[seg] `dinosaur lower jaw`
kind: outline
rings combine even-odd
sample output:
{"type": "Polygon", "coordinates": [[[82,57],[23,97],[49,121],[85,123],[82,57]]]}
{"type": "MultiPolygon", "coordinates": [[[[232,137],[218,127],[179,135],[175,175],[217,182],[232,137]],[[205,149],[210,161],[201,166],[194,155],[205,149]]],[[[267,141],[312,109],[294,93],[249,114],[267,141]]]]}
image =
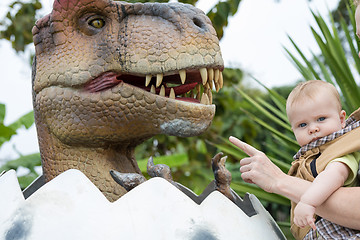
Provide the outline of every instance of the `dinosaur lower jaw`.
{"type": "Polygon", "coordinates": [[[85,85],[84,90],[91,92],[99,92],[107,90],[123,82],[124,83],[140,88],[143,90],[160,96],[183,101],[199,103],[207,105],[212,104],[212,95],[211,90],[214,89],[217,91],[223,87],[223,79],[222,72],[218,69],[208,68],[202,68],[199,70],[181,70],[177,73],[172,75],[156,74],[156,76],[151,75],[141,76],[136,76],[128,74],[123,74],[111,71],[100,74],[97,78],[91,80],[85,85]]]}

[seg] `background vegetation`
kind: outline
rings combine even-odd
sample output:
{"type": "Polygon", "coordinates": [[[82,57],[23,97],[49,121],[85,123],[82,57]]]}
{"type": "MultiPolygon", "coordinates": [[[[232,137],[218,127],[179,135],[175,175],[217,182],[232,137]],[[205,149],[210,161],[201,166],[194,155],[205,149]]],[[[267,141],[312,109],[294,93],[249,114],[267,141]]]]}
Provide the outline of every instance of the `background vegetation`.
{"type": "MultiPolygon", "coordinates": [[[[288,171],[293,155],[298,149],[285,114],[285,99],[293,86],[285,86],[273,89],[269,89],[264,86],[260,89],[250,89],[243,82],[243,70],[226,68],[223,73],[225,85],[219,93],[213,94],[217,110],[213,123],[209,130],[200,137],[182,138],[167,136],[156,136],[136,148],[136,156],[140,167],[145,170],[145,164],[149,156],[155,156],[155,162],[168,164],[172,169],[174,179],[190,188],[197,193],[201,193],[208,183],[213,180],[213,174],[211,170],[211,158],[221,150],[228,155],[227,168],[232,172],[233,180],[232,187],[241,197],[247,192],[255,194],[278,222],[288,237],[289,200],[281,196],[267,193],[253,185],[245,183],[241,179],[239,171],[239,160],[246,155],[230,144],[226,139],[231,135],[238,137],[266,153],[274,163],[278,165],[284,172],[288,171]]],[[[344,108],[349,114],[360,105],[360,93],[358,79],[360,68],[360,60],[358,56],[359,46],[355,33],[354,10],[347,1],[340,1],[338,9],[324,17],[312,12],[318,26],[310,26],[314,37],[321,51],[320,56],[313,53],[309,56],[305,56],[302,49],[297,46],[296,41],[289,36],[289,40],[293,45],[293,49],[285,49],[289,58],[299,70],[305,80],[312,79],[321,79],[335,84],[341,93],[344,108]]],[[[41,7],[41,3],[37,0],[32,0],[28,2],[17,1],[9,6],[9,12],[0,24],[0,38],[6,39],[11,42],[14,49],[19,52],[24,51],[26,45],[32,42],[31,29],[37,16],[37,12],[41,7]]],[[[227,26],[229,16],[236,14],[241,0],[219,1],[207,14],[211,19],[220,39],[223,35],[223,29],[227,26]]],[[[33,167],[40,165],[40,158],[39,153],[21,157],[17,159],[8,161],[0,170],[16,169],[20,166],[30,169],[29,174],[19,179],[23,187],[27,186],[37,175],[33,167]]],[[[27,114],[8,126],[3,125],[5,114],[5,106],[0,104],[0,146],[11,138],[20,127],[30,127],[33,123],[33,117],[32,113],[27,114]]],[[[195,4],[197,0],[185,0],[180,2],[195,4]]],[[[262,82],[253,78],[253,82],[262,82]]]]}

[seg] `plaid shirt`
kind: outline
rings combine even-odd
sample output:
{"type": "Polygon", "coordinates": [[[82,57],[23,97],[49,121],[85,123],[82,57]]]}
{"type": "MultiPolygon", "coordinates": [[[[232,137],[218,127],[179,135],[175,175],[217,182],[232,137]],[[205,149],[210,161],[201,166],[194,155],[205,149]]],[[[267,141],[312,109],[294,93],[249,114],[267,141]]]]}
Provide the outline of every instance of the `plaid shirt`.
{"type": "Polygon", "coordinates": [[[325,136],[302,147],[300,149],[294,156],[294,160],[296,160],[302,155],[306,153],[307,151],[320,146],[335,139],[335,138],[339,137],[352,130],[360,126],[360,121],[356,121],[353,117],[349,117],[346,121],[345,126],[346,127],[342,129],[329,135],[325,136]]]}
{"type": "Polygon", "coordinates": [[[341,240],[339,239],[353,240],[360,239],[360,231],[344,227],[334,223],[333,223],[323,218],[316,222],[316,230],[311,229],[308,234],[304,237],[304,240],[341,240]]]}

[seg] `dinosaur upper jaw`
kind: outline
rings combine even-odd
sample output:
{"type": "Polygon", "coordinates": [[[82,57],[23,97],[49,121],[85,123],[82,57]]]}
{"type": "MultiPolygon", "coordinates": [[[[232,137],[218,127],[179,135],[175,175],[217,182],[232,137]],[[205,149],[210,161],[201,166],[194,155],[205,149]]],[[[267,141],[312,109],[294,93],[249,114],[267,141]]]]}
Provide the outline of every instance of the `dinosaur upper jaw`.
{"type": "Polygon", "coordinates": [[[163,73],[154,75],[148,74],[144,76],[135,76],[135,75],[119,73],[115,71],[104,72],[97,77],[87,82],[84,87],[85,90],[94,93],[108,90],[121,83],[128,84],[140,88],[144,91],[159,95],[159,96],[177,100],[203,104],[207,105],[212,104],[212,95],[211,91],[214,87],[217,92],[223,85],[223,77],[220,69],[208,68],[199,68],[201,69],[181,70],[173,74],[168,74],[164,75],[163,73]]]}

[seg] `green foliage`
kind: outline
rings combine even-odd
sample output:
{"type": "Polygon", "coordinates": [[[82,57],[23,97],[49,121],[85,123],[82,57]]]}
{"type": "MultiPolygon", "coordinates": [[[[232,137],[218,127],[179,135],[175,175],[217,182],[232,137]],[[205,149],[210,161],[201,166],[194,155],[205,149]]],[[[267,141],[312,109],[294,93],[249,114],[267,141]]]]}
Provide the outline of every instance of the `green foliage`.
{"type": "Polygon", "coordinates": [[[6,112],[6,108],[5,105],[0,103],[0,147],[1,147],[3,143],[10,140],[12,136],[16,134],[16,132],[19,128],[24,126],[27,129],[31,127],[31,126],[34,122],[34,116],[32,111],[24,115],[14,122],[7,126],[4,125],[4,121],[6,112]]]}
{"type": "MultiPolygon", "coordinates": [[[[5,39],[11,42],[14,49],[18,52],[25,50],[26,45],[33,42],[31,29],[34,25],[36,18],[36,13],[42,6],[38,0],[32,0],[32,1],[25,3],[21,1],[15,1],[9,6],[9,10],[4,18],[0,23],[0,39],[5,39]]],[[[31,183],[38,175],[33,168],[36,166],[41,166],[40,153],[36,153],[24,156],[20,154],[20,158],[13,160],[8,160],[5,164],[0,167],[0,172],[12,169],[16,170],[21,166],[28,169],[29,173],[18,178],[21,188],[23,189],[31,183]]],[[[17,134],[17,130],[23,127],[26,129],[30,128],[34,122],[34,116],[32,111],[24,115],[12,123],[6,126],[4,123],[6,112],[5,104],[0,104],[0,147],[6,142],[10,141],[12,137],[17,134]]]]}
{"type": "Polygon", "coordinates": [[[219,38],[220,40],[223,36],[224,32],[224,28],[228,25],[228,21],[229,17],[234,16],[238,10],[239,4],[242,0],[228,0],[224,1],[220,1],[211,9],[207,15],[210,19],[211,20],[219,38]]]}
{"type": "MultiPolygon", "coordinates": [[[[20,166],[29,170],[29,173],[23,176],[19,177],[19,182],[22,189],[29,185],[38,175],[35,170],[35,166],[40,166],[41,164],[40,153],[36,153],[34,154],[26,155],[24,156],[20,154],[20,157],[14,160],[10,160],[0,167],[0,173],[3,171],[7,171],[11,169],[17,170],[20,166]]],[[[31,127],[34,122],[34,116],[32,111],[24,115],[9,125],[7,127],[4,123],[6,113],[6,109],[4,104],[0,104],[0,148],[4,142],[11,141],[11,137],[17,134],[17,130],[23,127],[27,129],[31,127]]]]}
{"type": "MultiPolygon", "coordinates": [[[[171,155],[166,155],[153,158],[154,164],[167,164],[168,166],[175,167],[180,167],[189,163],[189,160],[187,155],[185,154],[175,154],[171,155]]],[[[146,173],[147,171],[147,167],[148,159],[140,159],[142,160],[137,160],[138,165],[140,169],[143,173],[146,173]]]]}
{"type": "Polygon", "coordinates": [[[17,52],[24,51],[26,45],[33,42],[31,30],[36,20],[36,11],[42,8],[41,3],[37,0],[33,0],[27,4],[21,1],[16,1],[12,3],[9,7],[10,8],[4,19],[0,23],[1,28],[6,28],[0,32],[0,39],[5,39],[11,42],[13,47],[17,52]]]}
{"type": "Polygon", "coordinates": [[[22,156],[14,160],[7,161],[4,165],[0,167],[0,173],[3,171],[7,171],[11,169],[17,170],[20,166],[29,170],[29,172],[22,176],[18,177],[18,179],[21,189],[24,189],[31,183],[39,176],[35,170],[35,167],[41,165],[41,161],[40,154],[38,153],[22,156]]]}
{"type": "Polygon", "coordinates": [[[0,172],[5,171],[7,171],[11,169],[17,170],[18,167],[21,166],[31,170],[29,171],[35,173],[35,167],[40,165],[41,164],[40,155],[39,153],[35,153],[33,154],[28,155],[24,156],[21,156],[18,158],[14,160],[11,160],[7,162],[2,166],[0,168],[0,172]]]}
{"type": "Polygon", "coordinates": [[[354,15],[354,10],[347,6],[347,9],[351,24],[348,26],[345,19],[340,16],[339,23],[335,23],[331,14],[330,17],[331,25],[328,27],[324,19],[321,15],[312,12],[313,16],[320,31],[316,31],[314,27],[311,28],[312,33],[321,51],[320,57],[312,53],[312,61],[305,56],[291,37],[289,38],[300,58],[296,58],[294,54],[287,49],[286,50],[290,58],[306,80],[315,79],[320,79],[334,84],[341,90],[343,107],[348,114],[358,108],[360,104],[360,89],[356,82],[355,78],[360,72],[360,59],[358,55],[359,43],[356,39],[356,29],[354,15]],[[342,41],[341,35],[345,36],[344,41],[342,41]]]}

